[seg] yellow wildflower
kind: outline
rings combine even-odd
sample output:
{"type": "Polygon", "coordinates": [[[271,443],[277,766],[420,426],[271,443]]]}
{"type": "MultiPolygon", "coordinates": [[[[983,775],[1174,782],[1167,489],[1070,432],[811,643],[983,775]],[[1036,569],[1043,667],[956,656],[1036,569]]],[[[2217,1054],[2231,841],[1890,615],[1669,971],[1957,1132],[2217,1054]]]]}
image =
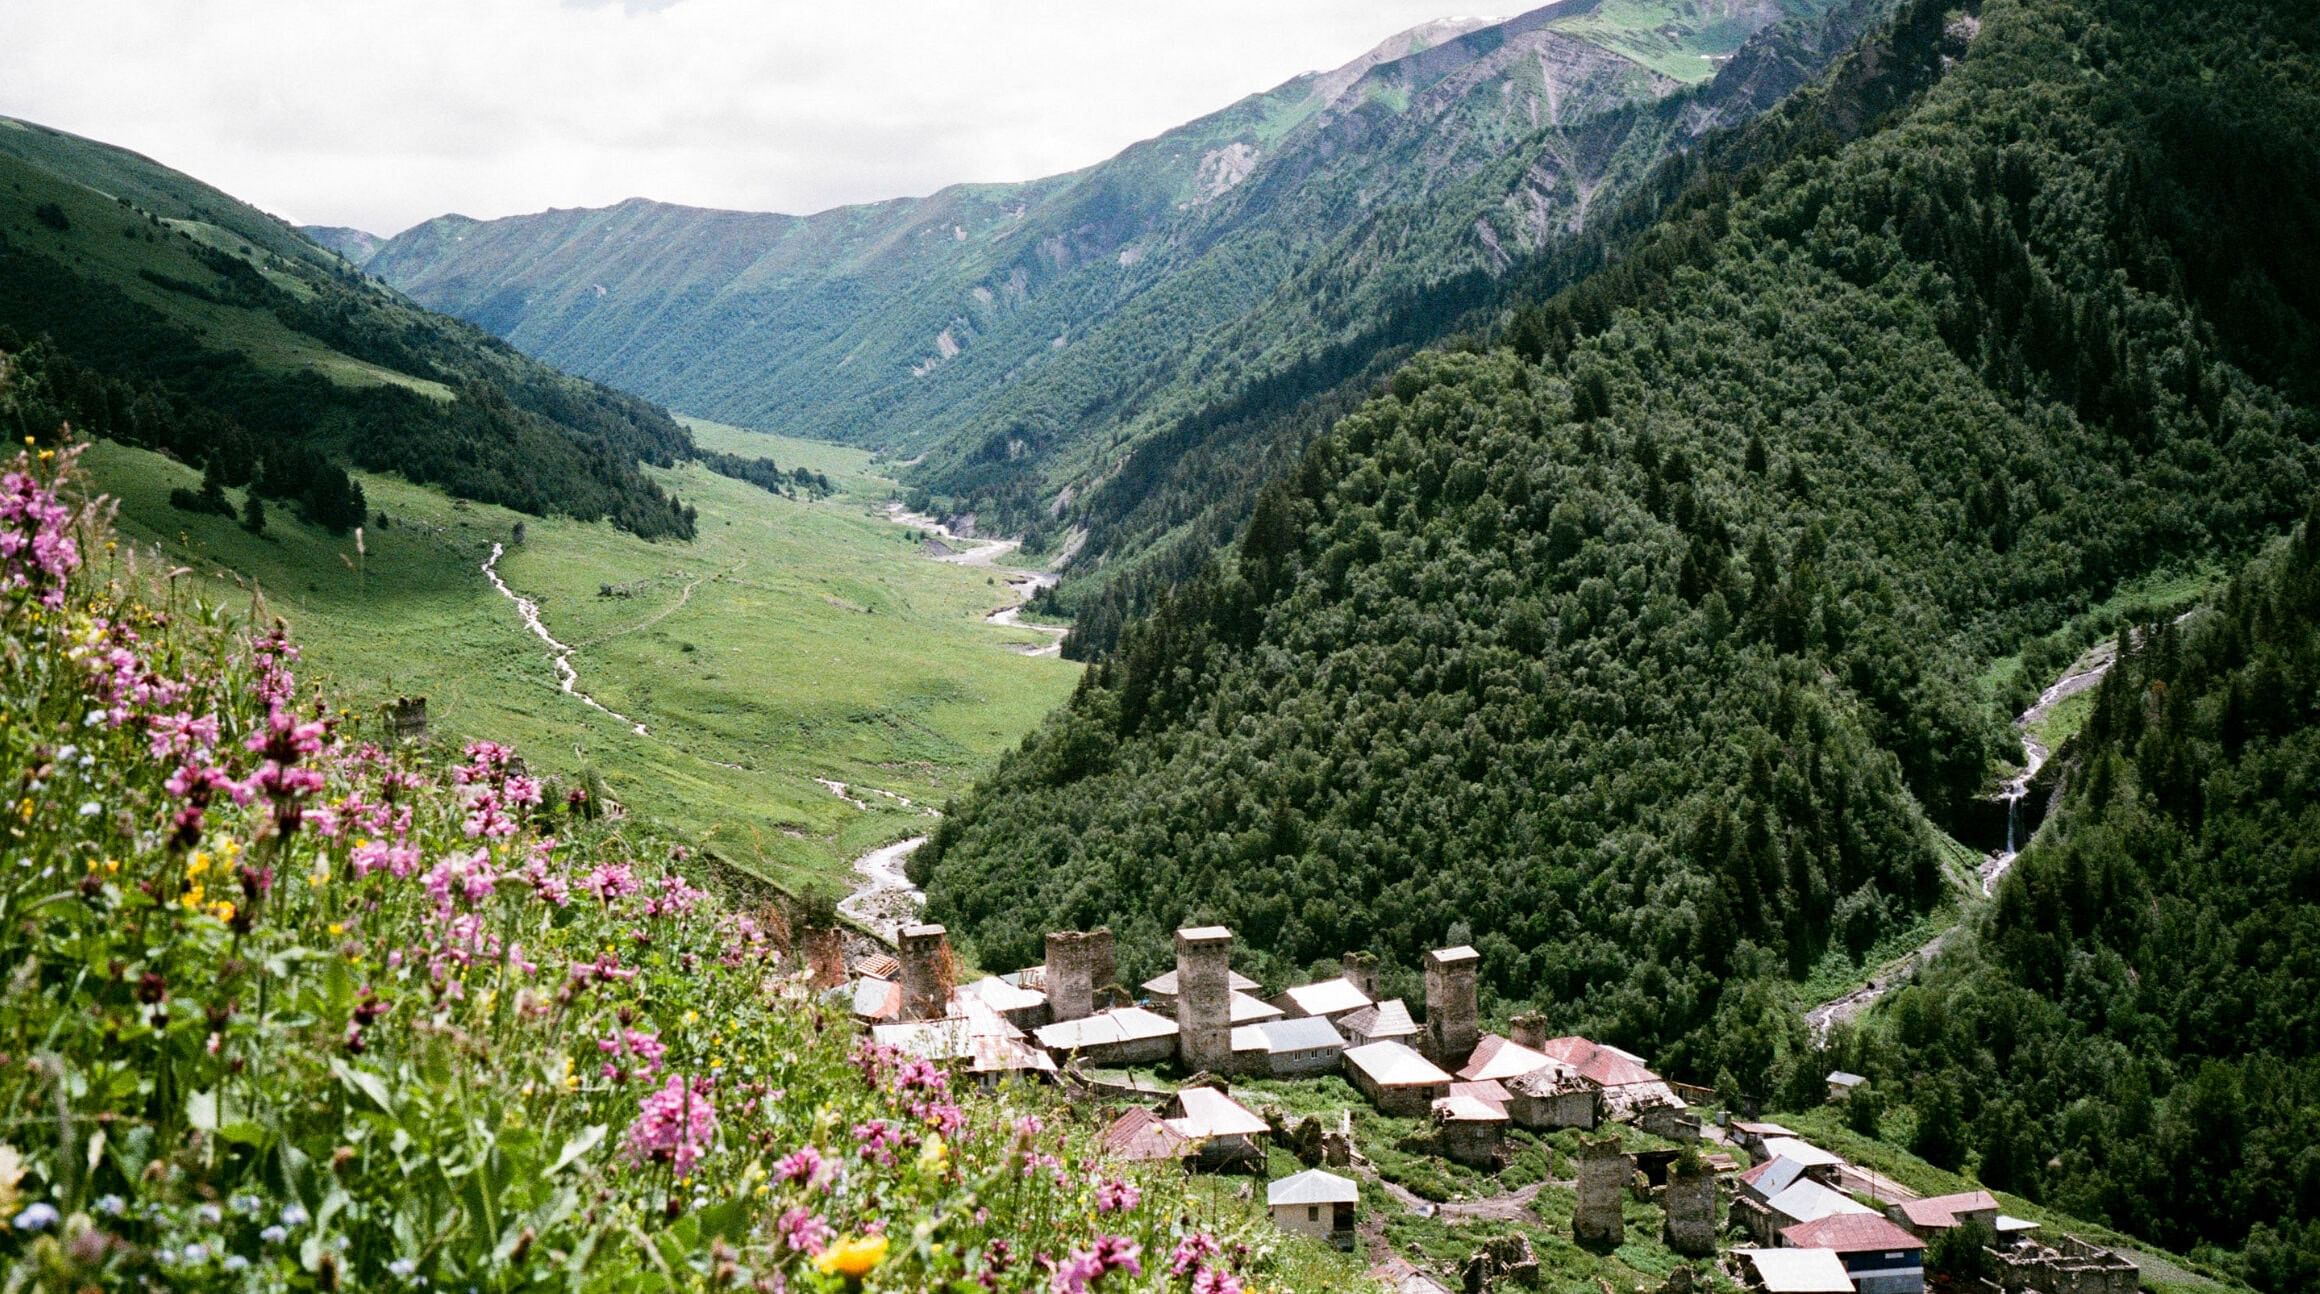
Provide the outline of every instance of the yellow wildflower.
{"type": "Polygon", "coordinates": [[[211,855],[206,851],[196,850],[188,858],[186,872],[188,878],[198,877],[206,872],[211,864],[211,855]]]}
{"type": "Polygon", "coordinates": [[[235,906],[231,901],[221,900],[210,906],[211,914],[222,922],[230,922],[235,914],[235,906]]]}
{"type": "Polygon", "coordinates": [[[327,929],[329,934],[334,937],[344,935],[345,927],[343,923],[333,922],[328,925],[327,929]]]}
{"type": "Polygon", "coordinates": [[[918,1165],[924,1172],[939,1173],[944,1172],[949,1163],[950,1156],[946,1144],[940,1134],[930,1135],[923,1145],[918,1157],[918,1165]]]}
{"type": "Polygon", "coordinates": [[[849,1237],[829,1246],[813,1260],[815,1269],[824,1275],[837,1274],[859,1280],[881,1263],[887,1255],[889,1244],[887,1237],[879,1236],[849,1237]]]}

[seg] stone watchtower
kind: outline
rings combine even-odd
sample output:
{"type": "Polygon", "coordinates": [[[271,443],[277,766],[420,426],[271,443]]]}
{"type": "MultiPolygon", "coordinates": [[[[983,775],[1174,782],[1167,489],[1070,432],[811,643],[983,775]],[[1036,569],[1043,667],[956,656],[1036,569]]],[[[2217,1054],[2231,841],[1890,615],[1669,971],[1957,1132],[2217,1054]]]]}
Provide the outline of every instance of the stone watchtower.
{"type": "Polygon", "coordinates": [[[1177,1016],[1181,1061],[1188,1071],[1226,1073],[1231,1062],[1229,966],[1232,932],[1221,925],[1179,929],[1175,936],[1178,987],[1177,1016]]]}
{"type": "Polygon", "coordinates": [[[1364,951],[1348,951],[1341,956],[1341,975],[1374,1002],[1379,994],[1377,981],[1379,960],[1375,954],[1364,951]]]}
{"type": "Polygon", "coordinates": [[[1672,1163],[1663,1193],[1665,1216],[1663,1240],[1677,1254],[1692,1257],[1713,1256],[1716,1251],[1718,1188],[1716,1173],[1693,1153],[1688,1152],[1672,1163]]]}
{"type": "Polygon", "coordinates": [[[1428,952],[1425,961],[1426,1017],[1424,1041],[1430,1060],[1452,1070],[1464,1064],[1479,1041],[1477,982],[1479,954],[1469,946],[1460,946],[1428,952]]]}
{"type": "Polygon", "coordinates": [[[1621,1151],[1617,1138],[1583,1138],[1577,1166],[1577,1187],[1573,1223],[1574,1239],[1583,1247],[1612,1249],[1624,1242],[1622,1198],[1635,1172],[1629,1158],[1621,1151]]]}
{"type": "Polygon", "coordinates": [[[901,1018],[906,1021],[938,1020],[947,1014],[951,974],[946,928],[938,923],[905,926],[898,933],[898,958],[901,963],[903,994],[901,1018]]]}
{"type": "Polygon", "coordinates": [[[1089,932],[1063,931],[1047,933],[1045,943],[1045,989],[1052,1021],[1059,1023],[1084,1018],[1094,1013],[1096,992],[1110,983],[1113,976],[1112,935],[1108,928],[1089,932]]]}

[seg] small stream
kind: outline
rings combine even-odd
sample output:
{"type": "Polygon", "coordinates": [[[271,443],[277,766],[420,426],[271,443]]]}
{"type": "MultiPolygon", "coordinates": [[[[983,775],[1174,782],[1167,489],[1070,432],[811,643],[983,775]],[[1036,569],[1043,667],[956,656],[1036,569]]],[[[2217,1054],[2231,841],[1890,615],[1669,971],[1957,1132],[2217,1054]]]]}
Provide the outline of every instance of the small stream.
{"type": "Polygon", "coordinates": [[[927,902],[923,891],[911,883],[903,868],[907,860],[928,838],[919,835],[866,853],[854,862],[854,870],[863,882],[836,906],[839,913],[872,927],[887,944],[892,945],[902,924],[915,923],[927,902]]]}
{"type": "Polygon", "coordinates": [[[553,663],[560,680],[560,691],[630,727],[639,737],[648,735],[646,726],[604,705],[578,687],[578,674],[570,659],[575,649],[555,638],[542,624],[537,601],[514,593],[497,572],[496,566],[505,552],[502,544],[494,541],[490,555],[482,564],[481,570],[498,592],[514,603],[524,624],[551,649],[553,663]]]}

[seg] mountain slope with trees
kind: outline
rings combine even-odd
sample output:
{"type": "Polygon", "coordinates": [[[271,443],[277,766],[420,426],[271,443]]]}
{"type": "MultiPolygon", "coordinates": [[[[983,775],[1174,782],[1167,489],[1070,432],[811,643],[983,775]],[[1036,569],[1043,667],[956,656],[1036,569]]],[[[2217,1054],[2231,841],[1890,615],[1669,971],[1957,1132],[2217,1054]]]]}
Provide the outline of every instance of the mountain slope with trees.
{"type": "MultiPolygon", "coordinates": [[[[915,473],[931,507],[1025,537],[1035,553],[1133,506],[1180,450],[1171,425],[1223,401],[1325,390],[1366,369],[1372,353],[1438,338],[1520,260],[1561,238],[1658,160],[1714,126],[1745,119],[1816,71],[1885,0],[1682,0],[1642,5],[1565,1],[1501,23],[1459,19],[1406,32],[1345,67],[1301,77],[1072,174],[1016,185],[958,186],[930,196],[797,217],[697,210],[641,201],[483,222],[450,215],[392,238],[366,266],[428,304],[476,321],[544,358],[705,415],[762,428],[930,453],[915,473]],[[1780,57],[1762,56],[1758,36],[1786,30],[1780,57]]],[[[1088,560],[1140,550],[1186,524],[1172,515],[1109,531],[1088,560]]],[[[1174,492],[1225,499],[1231,525],[1245,517],[1250,494],[1233,483],[1198,478],[1174,492]]],[[[1299,445],[1255,456],[1285,466],[1299,445]]]]}
{"type": "Polygon", "coordinates": [[[392,471],[467,496],[530,511],[608,519],[643,536],[690,537],[692,516],[639,470],[640,463],[666,466],[695,453],[689,435],[662,410],[638,398],[556,372],[471,326],[430,312],[372,281],[277,219],[137,154],[25,122],[0,117],[0,347],[15,353],[18,400],[32,429],[61,416],[87,432],[166,450],[207,469],[223,483],[294,501],[314,520],[340,530],[362,522],[365,508],[346,466],[392,471]]]}
{"type": "Polygon", "coordinates": [[[1126,975],[1159,962],[1168,929],[1191,919],[1230,923],[1276,967],[1310,965],[1364,944],[1408,970],[1427,947],[1471,938],[1489,991],[1746,1090],[1764,1070],[1740,985],[1802,974],[1833,949],[1854,954],[1940,903],[1951,885],[1937,828],[1963,823],[2015,747],[2004,717],[2024,698],[1982,676],[2128,579],[2184,558],[2245,549],[2299,514],[2313,479],[2320,228],[2312,21],[2253,0],[2197,14],[2142,0],[1994,0],[1978,8],[1916,3],[1793,110],[1751,166],[1701,177],[1619,261],[1516,317],[1501,345],[1423,356],[1314,445],[1291,476],[1263,493],[1234,550],[1134,622],[1069,705],[959,804],[913,864],[943,918],[991,965],[1031,958],[1040,930],[1112,921],[1126,975]],[[1826,122],[1884,122],[1851,143],[1826,122]]]}

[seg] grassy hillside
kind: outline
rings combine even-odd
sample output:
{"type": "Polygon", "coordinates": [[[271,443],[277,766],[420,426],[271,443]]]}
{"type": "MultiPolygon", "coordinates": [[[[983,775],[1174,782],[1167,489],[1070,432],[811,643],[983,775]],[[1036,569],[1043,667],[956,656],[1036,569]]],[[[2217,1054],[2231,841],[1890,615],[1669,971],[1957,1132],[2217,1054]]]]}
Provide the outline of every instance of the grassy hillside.
{"type": "Polygon", "coordinates": [[[689,537],[692,521],[638,466],[671,464],[692,451],[684,430],[653,405],[550,370],[472,327],[418,308],[272,217],[139,155],[21,121],[0,118],[0,347],[17,352],[24,430],[44,434],[65,417],[87,432],[170,451],[238,487],[249,483],[341,533],[364,517],[343,469],[387,470],[530,512],[605,518],[643,536],[689,537]]]}
{"type": "Polygon", "coordinates": [[[1855,960],[1944,901],[1942,827],[1965,825],[2015,748],[2005,718],[2022,700],[1982,676],[2138,576],[2248,549],[2299,514],[2318,463],[2309,389],[2320,300],[2307,233],[2320,229],[2310,26],[2260,3],[2197,16],[2139,0],[2009,0],[1966,13],[1913,4],[1738,175],[1706,175],[1615,265],[1523,314],[1502,346],[1429,356],[1395,374],[1386,394],[1340,422],[1257,507],[1235,550],[1128,631],[1079,694],[954,811],[915,861],[940,916],[995,962],[1026,957],[1040,929],[1110,920],[1126,976],[1155,965],[1175,924],[1222,920],[1285,970],[1368,945],[1408,972],[1428,946],[1472,941],[1490,991],[1749,1094],[1802,1029],[1750,987],[1815,975],[1832,949],[1855,960]],[[1879,123],[1851,143],[1816,120],[1879,123]]]}
{"type": "Polygon", "coordinates": [[[1050,1291],[1058,1268],[1100,1276],[1102,1291],[1366,1288],[1356,1263],[1293,1236],[1219,1181],[1104,1160],[1093,1124],[1039,1085],[982,1087],[874,1045],[822,1009],[782,911],[727,907],[682,849],[646,829],[592,823],[566,809],[565,784],[513,762],[500,744],[381,749],[378,728],[312,684],[292,638],[231,628],[186,589],[126,576],[127,550],[52,490],[70,455],[9,461],[0,530],[0,774],[13,789],[8,830],[27,864],[0,869],[0,1055],[0,1257],[15,1288],[256,1291],[405,1289],[1050,1291]]]}
{"type": "Polygon", "coordinates": [[[426,696],[438,728],[510,742],[541,768],[574,777],[593,770],[618,802],[787,887],[829,886],[856,852],[927,827],[923,812],[865,787],[931,805],[954,793],[1070,692],[1079,667],[1008,650],[1046,639],[980,622],[1009,599],[992,575],[922,559],[910,532],[871,514],[891,485],[870,473],[864,453],[695,424],[703,445],[813,467],[834,477],[844,493],[821,501],[782,498],[690,465],[655,474],[700,509],[699,539],[683,548],[650,543],[598,523],[526,517],[378,475],[360,478],[376,514],[361,542],[280,516],[258,538],[233,521],[172,508],[169,490],[194,484],[199,474],[149,451],[99,443],[85,459],[95,485],[119,499],[123,533],[192,568],[190,589],[239,608],[262,592],[264,612],[285,618],[306,648],[309,672],[365,709],[400,695],[426,696]],[[538,600],[549,632],[573,647],[582,690],[648,728],[645,736],[559,692],[548,651],[480,572],[493,542],[509,543],[519,523],[526,536],[498,565],[513,591],[538,600]],[[813,779],[846,781],[869,810],[853,808],[813,779]]]}

